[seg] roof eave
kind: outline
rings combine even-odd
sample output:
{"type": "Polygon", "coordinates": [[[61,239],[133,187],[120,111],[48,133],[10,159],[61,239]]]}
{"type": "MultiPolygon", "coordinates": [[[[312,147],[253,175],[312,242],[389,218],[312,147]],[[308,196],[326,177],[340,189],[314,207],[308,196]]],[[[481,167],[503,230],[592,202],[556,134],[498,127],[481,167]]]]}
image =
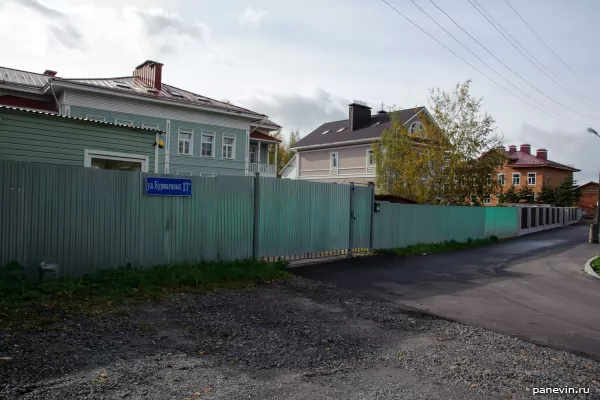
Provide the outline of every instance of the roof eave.
{"type": "Polygon", "coordinates": [[[547,164],[510,164],[510,163],[507,165],[513,168],[527,168],[544,167],[567,170],[574,172],[580,172],[581,170],[572,167],[556,165],[547,164]]]}
{"type": "Polygon", "coordinates": [[[221,109],[209,107],[204,107],[193,104],[181,102],[176,100],[159,99],[140,94],[132,94],[119,92],[106,88],[96,87],[86,84],[77,82],[73,82],[57,79],[53,79],[47,86],[61,87],[92,92],[94,93],[109,94],[116,96],[162,104],[179,106],[199,110],[248,119],[256,120],[256,118],[265,115],[259,114],[248,114],[240,112],[223,110],[221,109]]]}

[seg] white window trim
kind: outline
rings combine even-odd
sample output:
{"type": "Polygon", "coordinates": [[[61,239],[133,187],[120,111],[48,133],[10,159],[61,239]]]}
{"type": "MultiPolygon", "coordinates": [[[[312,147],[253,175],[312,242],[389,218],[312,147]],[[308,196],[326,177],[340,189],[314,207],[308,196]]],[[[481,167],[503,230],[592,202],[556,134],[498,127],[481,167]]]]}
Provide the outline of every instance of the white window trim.
{"type": "Polygon", "coordinates": [[[369,154],[372,153],[373,153],[373,161],[375,161],[374,154],[374,153],[373,149],[369,148],[367,148],[366,151],[366,166],[368,167],[372,167],[376,166],[376,163],[370,164],[369,161],[369,154]]]}
{"type": "Polygon", "coordinates": [[[235,160],[236,158],[236,135],[232,134],[223,134],[222,137],[222,146],[221,144],[222,150],[222,158],[228,160],[235,160]],[[225,158],[223,149],[224,151],[225,142],[224,144],[225,139],[233,139],[232,150],[232,157],[226,157],[225,158]]]}
{"type": "Polygon", "coordinates": [[[253,145],[250,145],[249,148],[248,157],[249,163],[256,163],[256,160],[257,146],[253,145]],[[254,161],[252,161],[251,155],[254,154],[254,161]]]}
{"type": "Polygon", "coordinates": [[[194,133],[193,129],[189,128],[179,128],[178,131],[177,155],[189,156],[193,156],[193,145],[194,133]],[[190,138],[189,142],[190,142],[189,148],[190,150],[189,154],[180,152],[179,147],[180,141],[182,140],[180,136],[182,133],[185,134],[190,134],[190,138]]]}
{"type": "Polygon", "coordinates": [[[133,162],[139,162],[141,165],[141,172],[148,172],[149,161],[149,157],[135,154],[124,153],[108,151],[88,149],[84,149],[84,167],[91,168],[91,164],[92,158],[99,158],[104,159],[124,161],[133,162]]]}
{"type": "Polygon", "coordinates": [[[340,162],[339,157],[339,153],[337,152],[330,152],[330,159],[329,157],[330,164],[329,169],[330,167],[330,171],[337,171],[339,168],[339,164],[340,162]],[[333,155],[335,155],[336,162],[336,166],[334,168],[333,163],[333,155]]]}
{"type": "Polygon", "coordinates": [[[125,125],[129,126],[133,126],[134,125],[132,120],[127,120],[119,119],[115,118],[114,121],[115,124],[125,125]]]}
{"type": "Polygon", "coordinates": [[[86,115],[85,118],[86,119],[94,121],[106,122],[106,118],[101,116],[91,115],[86,115]]]}
{"type": "Polygon", "coordinates": [[[488,196],[484,198],[484,204],[490,204],[492,203],[491,196],[488,196]]]}
{"type": "Polygon", "coordinates": [[[512,179],[511,181],[512,185],[520,185],[521,183],[521,173],[512,173],[512,179]],[[516,184],[514,179],[517,175],[519,178],[519,182],[517,183],[516,184]]]}
{"type": "Polygon", "coordinates": [[[200,157],[211,158],[215,158],[216,148],[216,134],[215,132],[205,131],[201,131],[200,134],[200,157]],[[208,156],[207,155],[203,155],[202,152],[203,136],[212,136],[213,139],[212,144],[212,155],[208,156]]]}
{"type": "Polygon", "coordinates": [[[415,122],[413,122],[409,127],[409,134],[412,135],[416,132],[417,133],[421,133],[424,128],[423,124],[421,122],[417,121],[415,122]],[[413,132],[413,126],[417,127],[420,126],[421,128],[421,132],[417,131],[419,130],[415,128],[413,132]]]}
{"type": "Polygon", "coordinates": [[[506,177],[506,173],[499,173],[497,177],[498,179],[498,183],[500,183],[500,177],[503,176],[504,183],[499,186],[505,186],[507,182],[506,177]]]}
{"type": "Polygon", "coordinates": [[[158,124],[149,124],[143,123],[142,126],[142,128],[150,129],[154,129],[159,130],[160,128],[158,124]]]}
{"type": "Polygon", "coordinates": [[[535,186],[537,183],[537,173],[533,172],[528,172],[527,175],[527,182],[528,186],[535,186]],[[530,175],[533,175],[533,183],[530,183],[529,181],[530,175]]]}

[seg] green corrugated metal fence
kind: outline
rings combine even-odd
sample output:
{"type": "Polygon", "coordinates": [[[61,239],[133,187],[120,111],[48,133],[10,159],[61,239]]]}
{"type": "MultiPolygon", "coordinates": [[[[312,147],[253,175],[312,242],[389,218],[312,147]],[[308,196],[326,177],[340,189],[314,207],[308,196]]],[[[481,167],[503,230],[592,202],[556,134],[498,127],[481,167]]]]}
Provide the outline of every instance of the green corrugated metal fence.
{"type": "Polygon", "coordinates": [[[485,207],[485,236],[488,237],[494,235],[501,239],[505,238],[516,237],[519,233],[518,213],[519,209],[515,207],[485,207]]]}
{"type": "Polygon", "coordinates": [[[253,202],[253,177],[192,177],[194,195],[190,197],[152,197],[144,195],[144,181],[147,174],[39,164],[0,161],[0,266],[14,259],[34,272],[40,262],[57,262],[64,274],[77,274],[107,267],[114,267],[127,264],[146,266],[187,261],[248,258],[252,256],[253,202]]]}

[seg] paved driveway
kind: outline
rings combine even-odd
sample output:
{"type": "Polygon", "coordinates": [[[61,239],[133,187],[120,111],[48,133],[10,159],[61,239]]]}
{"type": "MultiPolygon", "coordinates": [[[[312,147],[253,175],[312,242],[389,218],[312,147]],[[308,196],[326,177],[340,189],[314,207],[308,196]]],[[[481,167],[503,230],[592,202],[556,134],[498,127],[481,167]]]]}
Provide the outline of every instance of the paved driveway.
{"type": "Polygon", "coordinates": [[[585,274],[582,270],[585,261],[600,252],[600,246],[587,244],[588,226],[578,225],[539,233],[486,247],[450,253],[410,257],[378,256],[357,258],[297,268],[292,271],[298,275],[369,293],[405,306],[461,322],[516,336],[532,342],[581,354],[600,360],[600,281],[585,274]]]}

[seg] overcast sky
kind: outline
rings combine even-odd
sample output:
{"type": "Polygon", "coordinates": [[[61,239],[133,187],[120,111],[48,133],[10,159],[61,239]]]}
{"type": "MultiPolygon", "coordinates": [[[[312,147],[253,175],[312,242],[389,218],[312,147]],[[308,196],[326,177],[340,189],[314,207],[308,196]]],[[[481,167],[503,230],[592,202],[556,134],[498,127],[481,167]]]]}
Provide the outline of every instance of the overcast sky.
{"type": "Polygon", "coordinates": [[[504,0],[432,0],[497,58],[483,49],[428,0],[413,1],[509,82],[505,81],[455,41],[413,4],[412,0],[387,0],[391,5],[496,82],[547,113],[542,112],[511,95],[456,57],[380,0],[306,0],[300,1],[238,0],[3,0],[0,5],[0,64],[4,66],[38,72],[52,68],[64,77],[109,77],[130,75],[133,68],[148,58],[164,63],[163,81],[217,99],[225,99],[268,115],[284,127],[285,132],[298,128],[304,135],[327,121],[346,118],[349,100],[366,100],[376,111],[381,105],[403,107],[427,104],[428,90],[435,86],[449,91],[455,83],[473,79],[472,93],[484,98],[484,108],[496,119],[498,130],[504,135],[507,145],[529,142],[533,149],[545,147],[554,161],[572,164],[583,170],[575,176],[582,183],[596,178],[600,163],[600,139],[584,131],[590,125],[600,131],[600,2],[596,0],[508,0],[523,19],[564,62],[560,60],[537,39],[504,0]],[[536,68],[491,25],[470,2],[479,3],[485,11],[524,47],[521,51],[531,55],[543,65],[536,68]]]}

